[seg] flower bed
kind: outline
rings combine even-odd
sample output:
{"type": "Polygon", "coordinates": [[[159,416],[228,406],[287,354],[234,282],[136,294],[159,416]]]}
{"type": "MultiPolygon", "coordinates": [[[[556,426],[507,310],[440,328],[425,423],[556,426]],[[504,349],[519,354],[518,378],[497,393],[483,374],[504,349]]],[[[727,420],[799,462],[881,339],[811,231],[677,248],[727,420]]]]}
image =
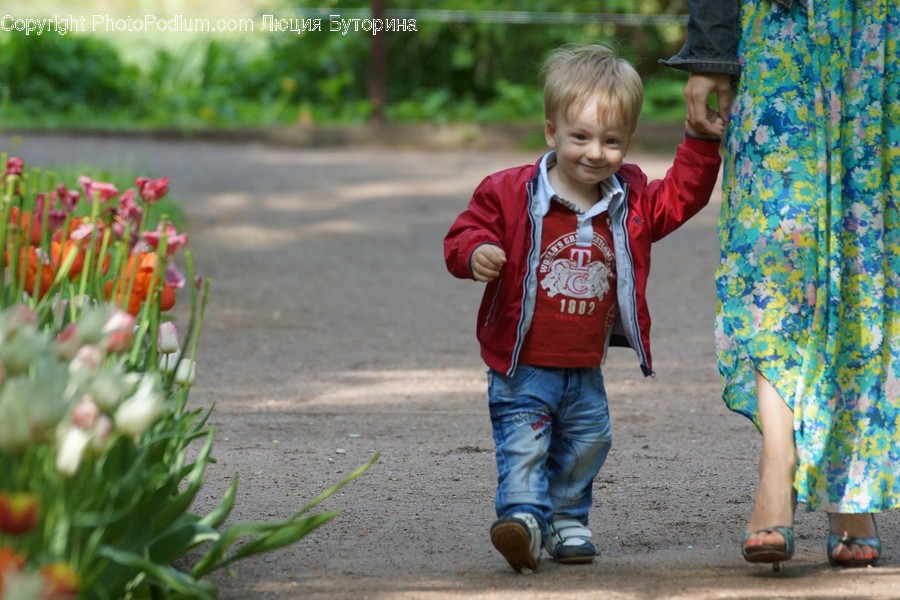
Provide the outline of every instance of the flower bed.
{"type": "Polygon", "coordinates": [[[81,177],[78,191],[56,183],[50,174],[26,170],[21,159],[1,155],[0,164],[7,167],[0,202],[0,294],[0,600],[75,598],[215,598],[216,588],[204,576],[244,557],[289,545],[335,516],[336,512],[310,513],[317,504],[372,465],[378,456],[288,518],[276,521],[226,523],[237,494],[236,477],[218,506],[204,516],[190,510],[210,461],[215,429],[209,425],[210,410],[190,409],[188,398],[193,380],[209,283],[196,275],[186,237],[162,214],[149,229],[147,215],[168,191],[169,179],[136,178],[134,187],[121,192],[114,185],[81,177]],[[178,324],[170,311],[179,303],[187,322],[178,324]]]}

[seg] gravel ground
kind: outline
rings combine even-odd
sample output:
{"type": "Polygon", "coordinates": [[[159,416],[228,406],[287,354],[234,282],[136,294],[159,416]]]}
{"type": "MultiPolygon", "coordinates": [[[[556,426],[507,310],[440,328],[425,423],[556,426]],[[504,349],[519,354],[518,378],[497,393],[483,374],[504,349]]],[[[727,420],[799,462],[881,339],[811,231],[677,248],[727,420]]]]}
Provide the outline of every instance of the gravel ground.
{"type": "MultiPolygon", "coordinates": [[[[496,169],[535,160],[538,153],[499,149],[424,150],[393,146],[305,148],[240,141],[0,134],[0,148],[22,156],[29,165],[88,163],[172,177],[172,193],[185,204],[198,271],[213,281],[192,403],[215,406],[217,464],[211,466],[196,510],[211,509],[237,474],[241,482],[233,519],[283,519],[380,452],[376,466],[320,506],[341,514],[290,548],[236,563],[232,574],[215,574],[222,599],[387,599],[900,598],[900,520],[895,512],[878,520],[886,551],[881,568],[844,571],[829,567],[825,559],[826,520],[822,514],[797,511],[797,557],[779,573],[741,561],[738,541],[751,507],[760,438],[748,421],[727,411],[721,402],[712,337],[718,196],[708,209],[656,247],[649,294],[653,317],[655,378],[643,379],[632,351],[614,349],[605,368],[616,442],[597,483],[591,525],[603,556],[591,565],[563,566],[546,559],[533,576],[516,575],[491,547],[487,533],[493,517],[493,447],[485,402],[485,378],[473,332],[481,284],[452,279],[442,263],[442,236],[481,178],[496,169]]],[[[656,178],[669,166],[667,154],[637,152],[628,157],[656,178]]]]}

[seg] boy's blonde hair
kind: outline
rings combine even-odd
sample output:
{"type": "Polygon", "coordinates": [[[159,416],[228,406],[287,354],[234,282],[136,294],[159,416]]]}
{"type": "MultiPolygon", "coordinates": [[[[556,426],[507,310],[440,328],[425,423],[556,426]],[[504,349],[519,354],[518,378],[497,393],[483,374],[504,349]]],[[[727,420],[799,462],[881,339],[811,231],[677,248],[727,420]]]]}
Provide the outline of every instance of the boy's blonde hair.
{"type": "Polygon", "coordinates": [[[544,90],[544,100],[545,118],[553,122],[562,109],[567,116],[571,110],[581,110],[592,98],[596,98],[598,105],[598,118],[605,123],[630,127],[632,134],[637,123],[643,100],[643,86],[639,75],[632,65],[619,57],[608,47],[598,44],[586,45],[567,45],[554,50],[544,63],[542,70],[545,79],[544,90]]]}

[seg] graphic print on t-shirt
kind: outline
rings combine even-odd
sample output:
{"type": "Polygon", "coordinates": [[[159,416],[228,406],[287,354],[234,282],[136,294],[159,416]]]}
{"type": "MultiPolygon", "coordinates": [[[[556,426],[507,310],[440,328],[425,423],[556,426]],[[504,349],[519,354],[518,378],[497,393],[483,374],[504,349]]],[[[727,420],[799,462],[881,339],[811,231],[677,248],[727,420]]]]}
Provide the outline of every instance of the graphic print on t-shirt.
{"type": "MultiPolygon", "coordinates": [[[[614,270],[614,258],[606,238],[594,231],[591,248],[576,245],[577,235],[573,233],[562,236],[548,245],[541,259],[538,270],[540,285],[550,299],[559,295],[565,298],[602,301],[610,291],[614,270]]],[[[596,303],[582,303],[583,308],[579,314],[596,311],[596,303]]]]}
{"type": "Polygon", "coordinates": [[[572,230],[577,221],[575,214],[558,205],[553,205],[544,222],[542,252],[537,268],[538,286],[533,317],[520,354],[520,363],[551,367],[588,367],[600,364],[604,356],[609,333],[617,314],[615,260],[608,220],[605,215],[594,216],[590,245],[578,243],[578,233],[572,230]]]}

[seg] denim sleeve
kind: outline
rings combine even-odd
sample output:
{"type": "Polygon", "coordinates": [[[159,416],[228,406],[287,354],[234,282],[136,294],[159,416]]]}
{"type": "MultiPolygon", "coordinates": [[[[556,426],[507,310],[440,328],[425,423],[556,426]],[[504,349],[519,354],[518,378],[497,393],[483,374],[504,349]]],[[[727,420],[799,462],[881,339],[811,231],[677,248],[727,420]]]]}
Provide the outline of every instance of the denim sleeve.
{"type": "Polygon", "coordinates": [[[692,72],[722,73],[739,76],[741,70],[737,55],[739,36],[739,0],[688,0],[689,16],[687,31],[687,40],[679,53],[667,60],[660,60],[661,63],[674,68],[692,72]]]}

